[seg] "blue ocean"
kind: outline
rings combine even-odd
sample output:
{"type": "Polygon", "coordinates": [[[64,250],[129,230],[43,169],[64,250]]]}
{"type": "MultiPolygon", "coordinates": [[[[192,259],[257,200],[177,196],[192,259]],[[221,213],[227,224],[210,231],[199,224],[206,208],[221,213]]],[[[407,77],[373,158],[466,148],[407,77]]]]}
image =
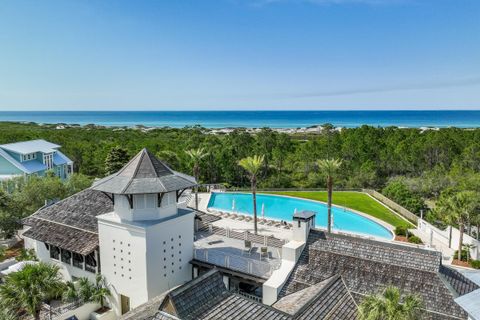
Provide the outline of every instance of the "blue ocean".
{"type": "Polygon", "coordinates": [[[476,128],[480,127],[480,110],[469,111],[463,110],[435,111],[361,111],[354,111],[64,111],[60,112],[54,111],[17,112],[13,111],[0,111],[0,121],[9,121],[32,122],[47,124],[65,123],[70,124],[94,124],[108,126],[130,126],[141,125],[155,127],[170,127],[181,128],[187,126],[199,125],[208,128],[226,128],[235,127],[258,128],[262,127],[281,128],[295,128],[306,127],[330,123],[337,127],[357,127],[363,125],[367,125],[385,127],[389,126],[406,127],[445,127],[476,128]]]}

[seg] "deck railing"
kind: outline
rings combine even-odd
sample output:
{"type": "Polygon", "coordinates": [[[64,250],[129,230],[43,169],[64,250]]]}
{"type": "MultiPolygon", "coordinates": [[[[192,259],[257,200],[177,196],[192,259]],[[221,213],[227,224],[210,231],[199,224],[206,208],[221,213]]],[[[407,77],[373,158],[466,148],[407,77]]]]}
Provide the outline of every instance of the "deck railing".
{"type": "Polygon", "coordinates": [[[200,248],[194,248],[194,259],[212,264],[218,266],[263,278],[268,279],[275,268],[270,263],[249,258],[237,255],[229,254],[221,250],[200,248]]]}
{"type": "Polygon", "coordinates": [[[249,299],[257,302],[262,303],[262,297],[256,296],[256,295],[245,292],[239,289],[232,289],[231,292],[238,294],[249,299]]]}
{"type": "Polygon", "coordinates": [[[242,232],[235,231],[227,228],[223,228],[215,226],[211,223],[206,223],[202,221],[198,221],[198,231],[202,231],[211,233],[216,234],[230,238],[241,240],[248,240],[254,243],[271,247],[281,248],[287,241],[283,239],[281,239],[271,236],[257,235],[248,231],[242,232]]]}

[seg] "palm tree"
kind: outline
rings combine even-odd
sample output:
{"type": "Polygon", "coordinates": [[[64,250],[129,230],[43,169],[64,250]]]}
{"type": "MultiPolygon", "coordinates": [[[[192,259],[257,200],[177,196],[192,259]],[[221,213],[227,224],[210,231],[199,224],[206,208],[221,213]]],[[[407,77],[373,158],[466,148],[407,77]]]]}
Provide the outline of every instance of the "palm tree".
{"type": "Polygon", "coordinates": [[[264,155],[260,156],[254,155],[253,157],[249,157],[241,159],[238,163],[242,168],[248,172],[250,178],[252,193],[253,202],[254,222],[254,233],[257,234],[257,216],[256,195],[257,181],[257,177],[262,167],[264,160],[264,155]]]}
{"type": "Polygon", "coordinates": [[[471,257],[470,256],[470,252],[471,250],[476,248],[476,246],[472,244],[463,244],[463,247],[466,251],[467,258],[467,262],[469,262],[471,257]]]}
{"type": "Polygon", "coordinates": [[[322,159],[317,161],[318,167],[325,173],[327,177],[328,207],[328,223],[327,230],[330,234],[331,230],[331,211],[332,203],[333,181],[333,176],[335,175],[342,163],[340,159],[322,159]]]}
{"type": "Polygon", "coordinates": [[[105,277],[100,274],[96,274],[94,289],[93,293],[92,300],[100,304],[102,308],[104,307],[106,299],[112,295],[107,283],[105,277]]]}
{"type": "Polygon", "coordinates": [[[65,289],[62,296],[62,299],[67,302],[71,302],[76,301],[79,297],[79,295],[74,283],[70,281],[69,280],[66,284],[65,289]]]}
{"type": "Polygon", "coordinates": [[[207,156],[209,152],[205,152],[204,148],[200,148],[196,149],[191,149],[186,151],[186,154],[190,157],[193,162],[193,173],[196,180],[197,184],[195,187],[195,209],[198,210],[198,187],[200,168],[200,164],[201,160],[207,156]]]}
{"type": "Polygon", "coordinates": [[[100,304],[103,309],[106,299],[111,296],[111,292],[107,285],[106,280],[101,274],[97,274],[95,279],[95,283],[90,282],[87,278],[80,278],[79,283],[78,295],[81,300],[85,302],[96,302],[100,304]]]}
{"type": "Polygon", "coordinates": [[[444,196],[440,196],[440,197],[433,210],[434,214],[438,217],[445,223],[448,225],[449,231],[448,247],[451,248],[452,236],[452,225],[455,224],[456,220],[455,215],[453,212],[451,208],[451,202],[449,198],[449,197],[444,196]]]}
{"type": "Polygon", "coordinates": [[[20,271],[6,275],[5,282],[0,288],[0,298],[5,304],[10,306],[13,310],[25,311],[36,319],[40,319],[40,313],[43,302],[48,302],[62,294],[64,287],[58,266],[41,262],[36,264],[27,264],[20,271]]]}
{"type": "Polygon", "coordinates": [[[421,319],[421,310],[423,303],[420,297],[416,295],[407,295],[402,299],[400,290],[396,287],[390,286],[384,289],[383,294],[368,295],[362,302],[359,307],[359,320],[414,320],[421,319]]]}
{"type": "Polygon", "coordinates": [[[471,191],[462,191],[452,195],[439,203],[437,207],[439,212],[444,214],[444,219],[447,221],[457,222],[459,230],[458,255],[458,260],[461,261],[461,255],[463,247],[463,238],[465,225],[469,218],[469,214],[475,209],[476,204],[476,193],[471,191]]]}

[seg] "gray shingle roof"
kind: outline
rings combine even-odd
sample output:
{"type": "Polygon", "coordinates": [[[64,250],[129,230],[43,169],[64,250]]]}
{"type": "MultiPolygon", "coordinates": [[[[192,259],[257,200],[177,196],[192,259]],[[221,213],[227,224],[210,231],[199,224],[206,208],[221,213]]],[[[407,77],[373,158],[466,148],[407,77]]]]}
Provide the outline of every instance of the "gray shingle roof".
{"type": "Polygon", "coordinates": [[[29,219],[28,224],[32,227],[24,233],[23,236],[29,238],[44,242],[85,256],[95,250],[98,246],[98,234],[74,228],[59,224],[38,219],[29,219]]]}
{"type": "Polygon", "coordinates": [[[321,289],[303,302],[302,307],[290,314],[279,309],[262,304],[226,290],[221,273],[214,269],[182,286],[170,292],[160,306],[159,312],[155,316],[154,320],[180,319],[184,320],[203,319],[225,319],[229,320],[252,319],[280,320],[307,319],[355,319],[357,308],[353,299],[350,295],[340,276],[333,277],[324,283],[321,289]]]}
{"type": "Polygon", "coordinates": [[[118,172],[100,180],[93,185],[92,189],[109,193],[118,194],[131,194],[154,193],[161,193],[185,189],[196,185],[196,181],[193,177],[174,171],[158,159],[151,153],[147,149],[143,149],[118,172]]]}
{"type": "Polygon", "coordinates": [[[307,288],[284,297],[275,303],[273,307],[277,308],[294,315],[296,319],[356,319],[357,307],[354,300],[343,282],[342,278],[338,274],[326,280],[307,288]]]}
{"type": "Polygon", "coordinates": [[[434,252],[392,244],[345,236],[324,233],[316,230],[311,230],[307,245],[286,284],[282,289],[280,296],[284,296],[311,286],[340,273],[348,289],[360,302],[366,294],[376,293],[388,285],[398,286],[403,292],[419,294],[423,299],[424,303],[432,318],[439,318],[441,313],[443,318],[466,318],[466,314],[453,300],[455,294],[447,288],[439,271],[441,261],[434,252]]]}
{"type": "Polygon", "coordinates": [[[24,233],[25,237],[48,243],[83,255],[90,253],[98,246],[98,226],[96,216],[113,211],[113,206],[111,201],[106,195],[101,192],[89,189],[86,189],[70,197],[46,207],[40,209],[35,213],[29,217],[23,220],[23,224],[32,227],[24,233]]]}

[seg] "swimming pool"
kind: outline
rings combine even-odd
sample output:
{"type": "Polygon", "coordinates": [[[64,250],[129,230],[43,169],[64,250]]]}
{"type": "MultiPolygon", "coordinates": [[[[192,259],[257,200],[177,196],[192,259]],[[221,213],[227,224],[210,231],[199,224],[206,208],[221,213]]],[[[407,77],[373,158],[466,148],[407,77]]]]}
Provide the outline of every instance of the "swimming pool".
{"type": "MultiPolygon", "coordinates": [[[[311,210],[317,212],[315,223],[317,227],[327,228],[327,205],[319,202],[297,198],[282,196],[261,194],[257,194],[257,213],[259,218],[262,217],[262,206],[265,217],[280,220],[291,221],[294,211],[311,210]]],[[[384,238],[391,240],[393,236],[388,229],[376,222],[359,214],[347,209],[332,206],[333,225],[333,229],[346,232],[350,232],[384,238]]],[[[246,214],[253,214],[253,208],[252,195],[248,193],[212,193],[208,206],[208,208],[232,212],[236,212],[246,214]]]]}

